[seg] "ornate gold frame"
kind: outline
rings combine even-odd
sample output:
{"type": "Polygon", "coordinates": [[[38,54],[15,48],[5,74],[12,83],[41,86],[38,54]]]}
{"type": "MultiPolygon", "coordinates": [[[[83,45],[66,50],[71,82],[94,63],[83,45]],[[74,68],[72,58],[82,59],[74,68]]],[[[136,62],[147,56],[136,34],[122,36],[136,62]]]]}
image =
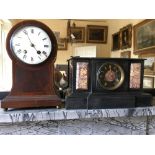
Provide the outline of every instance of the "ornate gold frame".
{"type": "Polygon", "coordinates": [[[132,25],[130,24],[120,29],[120,48],[123,49],[131,48],[132,42],[132,25]]]}
{"type": "Polygon", "coordinates": [[[107,42],[108,30],[108,26],[91,25],[87,25],[87,29],[86,42],[89,43],[102,43],[106,44],[107,42]]]}
{"type": "Polygon", "coordinates": [[[154,53],[155,47],[155,43],[151,46],[149,46],[145,47],[144,45],[146,42],[146,44],[150,42],[155,42],[155,38],[153,37],[154,35],[154,30],[152,29],[153,25],[155,28],[155,20],[153,19],[148,19],[146,20],[145,20],[137,24],[133,27],[134,37],[134,54],[139,54],[154,53]],[[143,46],[142,48],[138,47],[138,42],[139,44],[140,47],[140,42],[142,47],[143,46]],[[138,34],[139,34],[143,35],[141,37],[139,36],[138,38],[138,34]],[[154,22],[152,26],[151,23],[153,22],[154,22]],[[139,41],[138,40],[139,38],[139,41]]]}

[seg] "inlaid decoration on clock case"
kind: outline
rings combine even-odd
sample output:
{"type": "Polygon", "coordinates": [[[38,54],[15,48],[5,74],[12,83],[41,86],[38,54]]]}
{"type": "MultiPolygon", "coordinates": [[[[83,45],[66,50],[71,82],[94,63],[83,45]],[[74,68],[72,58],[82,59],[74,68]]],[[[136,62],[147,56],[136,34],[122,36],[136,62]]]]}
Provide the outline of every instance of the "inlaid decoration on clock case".
{"type": "Polygon", "coordinates": [[[56,94],[54,86],[54,63],[56,59],[57,53],[57,42],[54,34],[51,29],[44,24],[38,21],[32,20],[25,20],[12,27],[12,28],[8,34],[6,42],[6,48],[9,55],[12,61],[12,77],[13,83],[12,88],[10,94],[6,98],[2,100],[1,107],[5,109],[12,108],[20,108],[41,107],[53,107],[60,106],[61,102],[60,98],[56,94]]]}
{"type": "Polygon", "coordinates": [[[144,59],[139,59],[117,58],[86,58],[74,57],[68,60],[69,68],[69,87],[71,91],[70,95],[67,97],[65,105],[66,109],[90,109],[113,108],[127,108],[143,106],[147,106],[151,105],[152,96],[143,92],[143,79],[144,63],[144,59]]]}

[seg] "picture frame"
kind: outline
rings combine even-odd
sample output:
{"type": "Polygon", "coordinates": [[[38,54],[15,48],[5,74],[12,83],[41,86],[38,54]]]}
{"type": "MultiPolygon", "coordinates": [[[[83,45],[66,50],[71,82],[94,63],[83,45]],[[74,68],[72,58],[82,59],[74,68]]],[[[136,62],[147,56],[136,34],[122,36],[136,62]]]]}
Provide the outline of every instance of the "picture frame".
{"type": "Polygon", "coordinates": [[[153,53],[155,49],[155,20],[153,19],[148,19],[146,20],[145,20],[135,25],[133,29],[134,35],[134,54],[151,53],[153,53]]]}
{"type": "Polygon", "coordinates": [[[71,27],[70,30],[70,35],[72,36],[69,36],[73,38],[71,39],[75,42],[73,43],[84,43],[85,41],[85,27],[71,27]]]}
{"type": "Polygon", "coordinates": [[[86,42],[89,43],[101,43],[106,44],[107,42],[108,28],[108,26],[91,25],[87,25],[87,29],[86,42]]]}
{"type": "Polygon", "coordinates": [[[56,31],[53,32],[56,38],[58,44],[60,37],[60,32],[56,31]]]}
{"type": "Polygon", "coordinates": [[[144,75],[155,75],[155,55],[152,55],[148,54],[146,55],[139,55],[139,58],[145,59],[144,62],[144,75]]]}
{"type": "Polygon", "coordinates": [[[121,52],[120,56],[121,54],[121,58],[131,58],[131,51],[123,51],[125,52],[121,52]]]}
{"type": "Polygon", "coordinates": [[[143,83],[143,88],[148,89],[153,89],[154,87],[154,77],[148,76],[144,76],[143,83]]]}
{"type": "Polygon", "coordinates": [[[124,49],[131,48],[132,42],[132,25],[130,24],[120,29],[120,49],[124,49]]]}
{"type": "Polygon", "coordinates": [[[113,34],[112,35],[112,51],[115,51],[120,49],[120,33],[118,32],[113,34]]]}
{"type": "Polygon", "coordinates": [[[58,50],[67,50],[68,44],[67,42],[67,38],[60,38],[57,44],[58,44],[58,50]]]}

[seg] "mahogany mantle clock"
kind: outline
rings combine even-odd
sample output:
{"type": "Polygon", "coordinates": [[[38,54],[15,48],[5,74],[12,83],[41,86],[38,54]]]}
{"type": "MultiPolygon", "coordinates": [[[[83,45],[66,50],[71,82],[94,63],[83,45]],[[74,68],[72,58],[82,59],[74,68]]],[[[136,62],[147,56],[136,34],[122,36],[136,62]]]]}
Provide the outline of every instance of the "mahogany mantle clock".
{"type": "Polygon", "coordinates": [[[56,94],[54,86],[54,63],[56,59],[57,51],[57,42],[55,37],[51,29],[44,24],[38,21],[32,20],[25,20],[13,26],[8,35],[6,42],[6,46],[8,54],[12,60],[12,64],[13,74],[12,72],[13,83],[12,88],[10,94],[6,98],[2,100],[1,107],[7,110],[9,108],[19,108],[42,107],[53,107],[60,106],[61,102],[60,98],[56,94]]]}

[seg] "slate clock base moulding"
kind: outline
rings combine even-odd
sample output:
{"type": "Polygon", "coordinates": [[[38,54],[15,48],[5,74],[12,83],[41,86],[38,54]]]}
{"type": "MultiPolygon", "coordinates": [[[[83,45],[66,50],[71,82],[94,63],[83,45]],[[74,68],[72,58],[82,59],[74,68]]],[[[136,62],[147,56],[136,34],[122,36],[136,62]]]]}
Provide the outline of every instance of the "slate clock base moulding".
{"type": "Polygon", "coordinates": [[[69,88],[71,91],[70,95],[66,99],[65,105],[66,109],[94,109],[117,108],[128,108],[146,106],[151,106],[152,99],[151,95],[143,92],[143,79],[144,63],[144,59],[139,59],[117,58],[86,58],[74,57],[68,60],[69,72],[69,88]]]}
{"type": "Polygon", "coordinates": [[[6,46],[8,54],[12,60],[13,72],[12,76],[13,82],[12,88],[10,94],[3,99],[1,103],[1,107],[7,110],[9,108],[19,108],[42,107],[55,107],[61,105],[61,99],[57,95],[54,86],[54,63],[56,59],[57,51],[57,43],[56,39],[52,30],[42,23],[38,21],[32,20],[25,20],[13,26],[8,35],[6,42],[6,46]]]}

